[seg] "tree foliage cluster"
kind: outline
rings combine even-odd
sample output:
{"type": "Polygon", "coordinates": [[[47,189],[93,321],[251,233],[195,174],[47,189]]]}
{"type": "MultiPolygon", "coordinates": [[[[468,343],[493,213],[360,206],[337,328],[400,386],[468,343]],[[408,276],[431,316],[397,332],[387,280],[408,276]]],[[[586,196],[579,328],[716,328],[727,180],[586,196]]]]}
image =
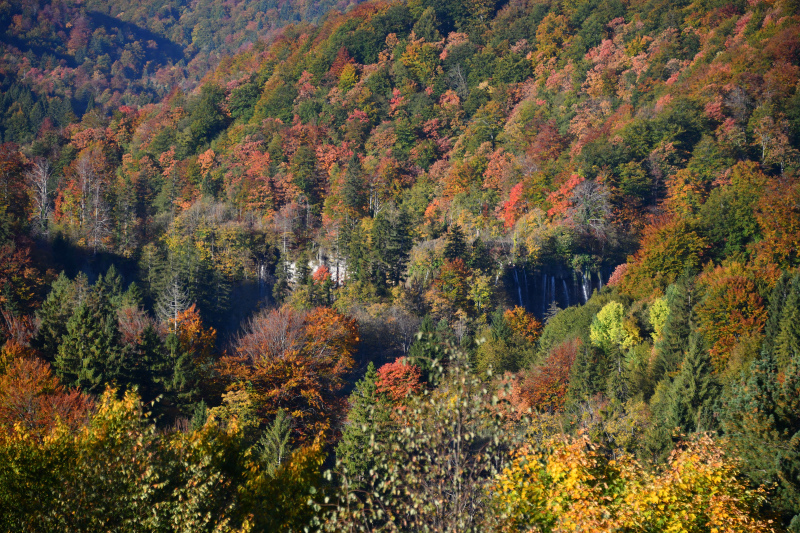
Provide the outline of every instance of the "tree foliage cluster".
{"type": "Polygon", "coordinates": [[[316,6],[262,2],[170,4],[2,4],[3,67],[0,175],[0,528],[8,530],[475,531],[671,531],[800,531],[800,272],[800,20],[797,2],[464,2],[413,0],[369,2],[276,31],[266,22],[317,17],[316,6]],[[147,32],[184,50],[172,58],[143,41],[147,32]],[[541,301],[530,299],[532,279],[540,279],[541,301]]]}

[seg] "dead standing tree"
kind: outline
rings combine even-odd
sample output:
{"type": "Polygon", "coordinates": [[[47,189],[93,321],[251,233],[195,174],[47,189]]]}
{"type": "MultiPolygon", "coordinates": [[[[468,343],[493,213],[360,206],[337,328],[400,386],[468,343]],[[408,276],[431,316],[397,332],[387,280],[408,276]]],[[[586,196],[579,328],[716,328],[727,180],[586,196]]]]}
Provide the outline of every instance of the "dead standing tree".
{"type": "Polygon", "coordinates": [[[33,163],[31,167],[25,175],[28,186],[31,192],[33,204],[33,216],[35,220],[35,228],[38,233],[46,236],[48,233],[49,216],[51,211],[50,198],[50,190],[49,183],[52,173],[50,164],[48,160],[43,158],[38,158],[33,163]]]}
{"type": "Polygon", "coordinates": [[[160,295],[156,305],[156,310],[162,321],[167,322],[170,326],[170,330],[174,332],[177,328],[179,315],[189,308],[189,298],[178,275],[174,275],[164,288],[160,295]]]}

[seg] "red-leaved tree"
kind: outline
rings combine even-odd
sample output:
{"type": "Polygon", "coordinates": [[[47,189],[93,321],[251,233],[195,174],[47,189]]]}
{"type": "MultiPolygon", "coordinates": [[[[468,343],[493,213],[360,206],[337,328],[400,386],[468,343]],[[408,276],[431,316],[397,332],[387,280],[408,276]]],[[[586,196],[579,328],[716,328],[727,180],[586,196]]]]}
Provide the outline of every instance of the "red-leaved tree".
{"type": "Polygon", "coordinates": [[[403,356],[395,361],[384,365],[378,369],[377,390],[378,392],[386,395],[393,403],[398,404],[404,402],[407,397],[416,393],[421,389],[421,371],[416,365],[410,364],[403,356]]]}

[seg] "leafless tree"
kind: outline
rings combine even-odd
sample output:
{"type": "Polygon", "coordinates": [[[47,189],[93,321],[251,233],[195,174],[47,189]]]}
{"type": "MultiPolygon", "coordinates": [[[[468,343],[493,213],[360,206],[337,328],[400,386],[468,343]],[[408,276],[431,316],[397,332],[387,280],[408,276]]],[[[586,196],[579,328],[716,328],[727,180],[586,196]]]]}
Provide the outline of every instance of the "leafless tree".
{"type": "Polygon", "coordinates": [[[295,202],[290,202],[283,206],[275,215],[273,219],[276,231],[280,233],[282,240],[283,256],[286,257],[288,246],[291,241],[301,216],[301,206],[295,202]]]}
{"type": "Polygon", "coordinates": [[[156,311],[163,322],[171,322],[170,329],[177,327],[178,317],[182,313],[189,307],[189,298],[178,275],[174,275],[161,293],[156,305],[156,311]]]}
{"type": "Polygon", "coordinates": [[[96,157],[103,157],[93,153],[83,153],[79,158],[76,165],[76,173],[77,183],[80,190],[79,205],[79,225],[81,234],[96,253],[110,233],[111,225],[110,211],[105,199],[105,185],[104,181],[97,171],[93,162],[96,157]]]}
{"type": "Polygon", "coordinates": [[[97,179],[92,183],[90,202],[91,207],[88,228],[89,241],[95,254],[102,245],[105,239],[110,235],[111,221],[110,211],[104,197],[103,183],[101,179],[97,179]]]}
{"type": "Polygon", "coordinates": [[[82,232],[87,224],[89,196],[91,191],[96,177],[89,155],[85,153],[79,157],[76,167],[76,173],[78,184],[80,190],[79,205],[79,225],[82,232]]]}
{"type": "Polygon", "coordinates": [[[449,84],[450,86],[463,102],[469,95],[469,88],[467,80],[460,63],[458,63],[448,72],[449,84]]]}
{"type": "Polygon", "coordinates": [[[302,347],[304,340],[304,321],[306,317],[306,313],[287,308],[265,310],[250,320],[236,344],[239,353],[247,357],[254,363],[264,359],[275,359],[290,353],[296,352],[302,347]]]}
{"type": "Polygon", "coordinates": [[[388,311],[388,321],[392,326],[394,339],[399,346],[404,356],[408,354],[409,349],[415,340],[421,321],[419,318],[412,314],[402,307],[394,305],[388,311]]]}
{"type": "Polygon", "coordinates": [[[48,225],[51,208],[50,203],[50,193],[49,182],[52,174],[50,165],[48,160],[44,158],[37,158],[30,169],[26,174],[26,180],[32,193],[33,201],[33,210],[36,223],[36,231],[43,235],[47,235],[48,231],[48,225]]]}
{"type": "Polygon", "coordinates": [[[608,218],[610,214],[609,193],[607,187],[592,180],[588,180],[581,183],[575,188],[571,199],[572,206],[567,213],[567,218],[574,227],[585,234],[590,234],[601,240],[605,239],[608,228],[608,218]]]}

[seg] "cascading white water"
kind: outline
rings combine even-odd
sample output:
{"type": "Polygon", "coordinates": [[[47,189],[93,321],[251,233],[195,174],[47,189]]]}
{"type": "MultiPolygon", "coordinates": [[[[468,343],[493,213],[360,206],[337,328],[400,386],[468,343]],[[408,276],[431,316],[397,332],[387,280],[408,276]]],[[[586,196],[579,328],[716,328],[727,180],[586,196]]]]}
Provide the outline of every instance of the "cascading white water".
{"type": "Polygon", "coordinates": [[[518,292],[519,303],[520,307],[523,307],[522,293],[517,270],[515,266],[513,269],[514,278],[515,282],[518,292]]]}
{"type": "Polygon", "coordinates": [[[570,307],[570,297],[568,287],[565,279],[562,279],[563,288],[564,290],[566,307],[570,307]]]}
{"type": "Polygon", "coordinates": [[[551,302],[556,301],[556,300],[555,277],[551,277],[550,282],[550,300],[551,302]]]}
{"type": "Polygon", "coordinates": [[[523,266],[523,275],[525,286],[525,301],[528,302],[530,297],[529,294],[529,289],[528,285],[527,274],[525,269],[523,266]]]}
{"type": "Polygon", "coordinates": [[[581,285],[584,299],[583,303],[586,303],[588,301],[589,297],[588,289],[587,285],[587,281],[589,281],[587,273],[583,272],[581,272],[582,278],[581,285]]]}
{"type": "Polygon", "coordinates": [[[544,316],[546,312],[547,302],[547,274],[543,272],[542,285],[542,316],[544,316]]]}
{"type": "Polygon", "coordinates": [[[603,286],[603,282],[601,270],[600,272],[599,270],[597,274],[599,286],[599,290],[602,290],[603,286]]]}

